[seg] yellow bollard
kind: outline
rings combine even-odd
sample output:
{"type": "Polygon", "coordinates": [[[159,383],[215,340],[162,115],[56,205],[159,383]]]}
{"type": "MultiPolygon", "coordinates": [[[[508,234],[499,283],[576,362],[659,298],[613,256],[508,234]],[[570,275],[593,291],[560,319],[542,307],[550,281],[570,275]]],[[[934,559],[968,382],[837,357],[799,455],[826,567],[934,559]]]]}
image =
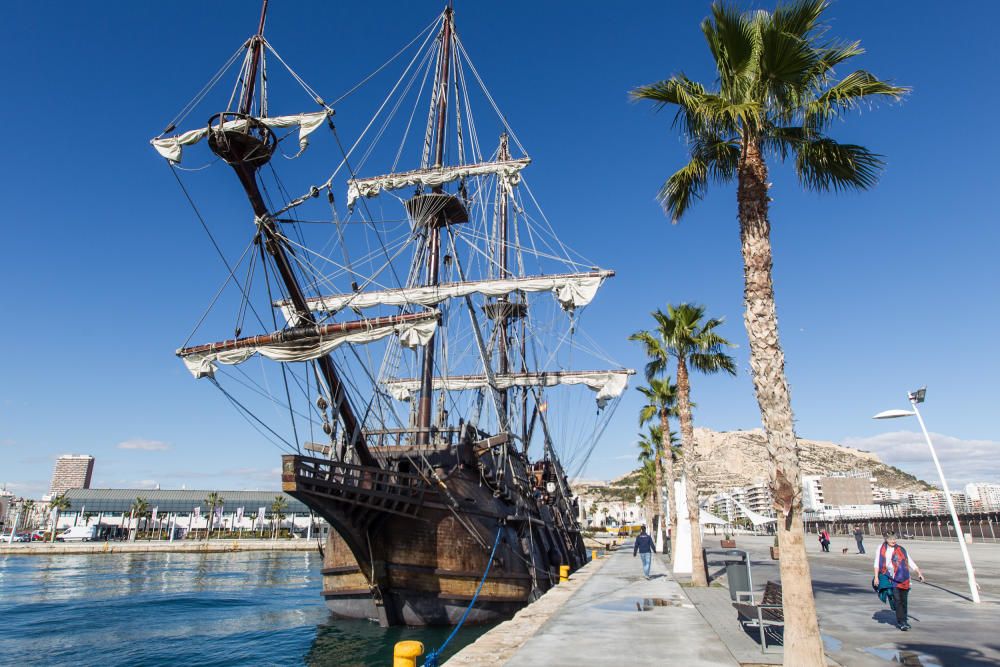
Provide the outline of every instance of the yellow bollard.
{"type": "Polygon", "coordinates": [[[565,582],[569,580],[569,565],[560,565],[560,583],[565,582]]]}
{"type": "Polygon", "coordinates": [[[592,560],[597,560],[598,558],[598,551],[596,550],[592,550],[592,560]]]}
{"type": "Polygon", "coordinates": [[[393,667],[417,667],[417,658],[423,656],[424,652],[424,646],[420,641],[408,640],[397,642],[394,647],[394,656],[393,667]]]}

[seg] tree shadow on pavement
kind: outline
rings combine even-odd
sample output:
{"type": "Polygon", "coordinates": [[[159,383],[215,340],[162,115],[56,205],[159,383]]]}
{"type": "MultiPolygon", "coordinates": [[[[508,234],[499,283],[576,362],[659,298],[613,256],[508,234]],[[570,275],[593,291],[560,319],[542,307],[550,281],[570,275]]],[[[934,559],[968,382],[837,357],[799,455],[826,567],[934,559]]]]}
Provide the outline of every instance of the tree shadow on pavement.
{"type": "MultiPolygon", "coordinates": [[[[858,584],[817,580],[813,579],[813,585],[814,593],[819,592],[835,595],[855,595],[861,593],[866,593],[871,595],[877,600],[876,596],[870,585],[865,586],[858,584]]],[[[869,581],[871,577],[866,577],[869,581]]]]}

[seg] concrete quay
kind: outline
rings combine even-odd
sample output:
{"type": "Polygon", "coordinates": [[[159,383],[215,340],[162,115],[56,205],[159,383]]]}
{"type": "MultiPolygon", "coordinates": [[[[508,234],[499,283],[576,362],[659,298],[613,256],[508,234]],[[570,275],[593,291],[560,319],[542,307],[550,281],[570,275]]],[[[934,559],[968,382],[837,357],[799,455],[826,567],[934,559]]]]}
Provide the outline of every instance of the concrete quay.
{"type": "Polygon", "coordinates": [[[713,629],[689,600],[679,584],[667,573],[668,565],[664,555],[654,555],[652,579],[644,580],[640,560],[632,556],[631,546],[627,545],[586,565],[571,577],[569,582],[558,585],[506,622],[499,625],[447,661],[447,667],[467,667],[503,664],[512,667],[543,665],[555,667],[597,663],[642,665],[735,666],[739,664],[713,629]]]}
{"type": "Polygon", "coordinates": [[[292,540],[231,540],[220,539],[212,540],[143,541],[139,540],[131,542],[125,541],[63,542],[5,543],[0,543],[0,555],[27,556],[75,555],[88,554],[157,553],[217,553],[247,551],[290,551],[294,552],[318,551],[317,541],[304,539],[292,540]]]}
{"type": "MultiPolygon", "coordinates": [[[[450,667],[569,665],[602,663],[640,665],[740,665],[744,667],[782,664],[781,641],[762,652],[756,629],[744,629],[737,620],[721,563],[710,564],[711,587],[698,589],[682,586],[668,571],[666,556],[654,555],[652,580],[643,579],[640,561],[633,557],[630,544],[591,563],[537,601],[467,646],[446,663],[450,667]]],[[[835,537],[830,553],[823,553],[817,543],[807,542],[820,626],[829,665],[849,667],[887,667],[902,664],[924,667],[1000,667],[1000,545],[974,544],[971,549],[984,602],[976,606],[969,600],[964,568],[956,543],[907,540],[902,542],[925,574],[927,583],[915,582],[910,595],[911,632],[900,632],[895,626],[894,615],[870,588],[873,556],[881,541],[867,540],[867,554],[857,554],[853,539],[835,537]]],[[[750,552],[753,587],[759,599],[767,580],[780,581],[778,562],[770,559],[771,538],[739,535],[736,547],[750,552]]],[[[713,549],[715,538],[706,534],[705,546],[713,549]]]]}

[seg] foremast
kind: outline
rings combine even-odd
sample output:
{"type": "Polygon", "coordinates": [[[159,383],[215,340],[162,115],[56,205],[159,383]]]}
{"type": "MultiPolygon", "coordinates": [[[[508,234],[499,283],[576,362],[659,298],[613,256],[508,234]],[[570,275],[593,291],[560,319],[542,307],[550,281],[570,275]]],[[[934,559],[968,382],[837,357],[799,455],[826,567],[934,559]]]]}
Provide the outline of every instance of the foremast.
{"type": "MultiPolygon", "coordinates": [[[[274,218],[264,202],[257,179],[258,170],[269,161],[276,143],[273,132],[251,115],[254,100],[255,84],[262,56],[263,37],[268,1],[264,0],[257,34],[251,38],[249,47],[252,51],[238,112],[224,112],[216,115],[210,122],[216,121],[218,125],[210,130],[209,143],[210,149],[234,169],[250,203],[261,238],[260,249],[272,258],[286,292],[295,316],[294,322],[298,327],[317,324],[288,257],[295,253],[278,231],[274,218]],[[242,128],[227,128],[227,122],[235,120],[245,121],[242,128]]],[[[341,452],[342,460],[346,454],[346,447],[350,446],[360,464],[377,467],[379,464],[362,437],[361,426],[349,401],[345,387],[329,355],[321,355],[316,361],[320,381],[325,384],[333,410],[339,417],[344,427],[345,445],[341,452]]],[[[266,116],[266,103],[262,92],[261,113],[266,116]]]]}

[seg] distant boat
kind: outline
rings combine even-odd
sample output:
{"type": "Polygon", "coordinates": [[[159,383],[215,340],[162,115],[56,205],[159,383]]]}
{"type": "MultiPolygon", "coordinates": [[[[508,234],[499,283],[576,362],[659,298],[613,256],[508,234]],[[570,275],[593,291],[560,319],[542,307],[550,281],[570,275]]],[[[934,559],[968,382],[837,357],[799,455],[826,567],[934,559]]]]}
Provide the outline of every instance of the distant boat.
{"type": "MultiPolygon", "coordinates": [[[[376,619],[383,625],[455,624],[473,598],[497,542],[496,557],[467,622],[492,622],[508,616],[557,583],[560,564],[575,570],[587,561],[576,506],[558,450],[582,469],[634,371],[619,367],[578,371],[573,362],[607,359],[579,327],[579,314],[613,272],[590,265],[561,243],[530,192],[522,192],[522,172],[530,162],[470,61],[449,6],[388,64],[413,57],[368,126],[351,142],[339,136],[332,107],[287,66],[264,36],[266,0],[257,31],[229,63],[239,70],[227,106],[202,126],[177,134],[175,121],[151,143],[177,172],[186,153],[201,142],[234,171],[253,211],[252,234],[239,261],[226,260],[233,338],[183,347],[176,351],[193,375],[215,383],[246,420],[272,442],[291,451],[282,458],[282,486],[334,527],[325,546],[322,594],[334,615],[376,619]],[[272,116],[275,71],[286,67],[318,110],[272,116]],[[329,163],[307,162],[306,148],[318,130],[329,129],[338,165],[328,180],[329,163]],[[485,153],[479,145],[488,125],[471,114],[473,99],[492,106],[497,145],[485,153]],[[335,176],[347,180],[346,215],[336,206],[335,176]],[[259,382],[240,366],[256,356],[278,363],[261,362],[259,382]],[[287,437],[265,420],[283,413],[287,437]],[[388,166],[381,175],[363,176],[378,161],[388,166]]],[[[220,327],[225,288],[214,297],[221,302],[202,321],[220,327]]],[[[198,173],[190,177],[195,187],[219,189],[218,182],[198,173]]],[[[181,116],[209,96],[209,85],[181,116]]],[[[225,66],[210,83],[219,83],[228,70],[225,66]]],[[[233,259],[232,247],[218,250],[233,259]]]]}

